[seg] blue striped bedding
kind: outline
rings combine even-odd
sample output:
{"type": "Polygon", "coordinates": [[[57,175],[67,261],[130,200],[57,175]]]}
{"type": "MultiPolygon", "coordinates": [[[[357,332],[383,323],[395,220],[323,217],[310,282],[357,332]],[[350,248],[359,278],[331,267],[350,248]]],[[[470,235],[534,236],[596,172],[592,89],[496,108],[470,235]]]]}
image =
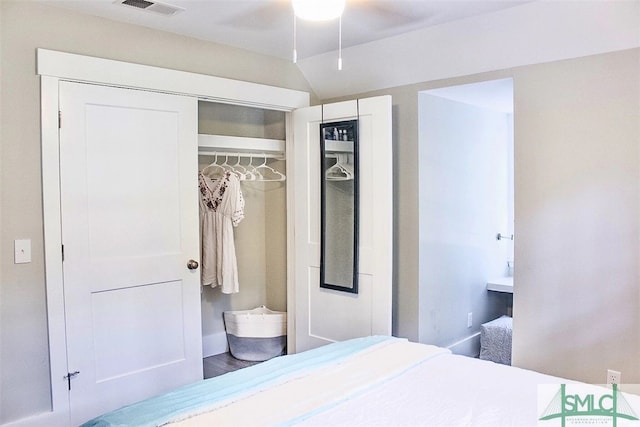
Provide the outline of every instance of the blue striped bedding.
{"type": "Polygon", "coordinates": [[[199,413],[219,402],[243,395],[248,391],[278,383],[290,376],[321,367],[386,341],[399,339],[394,337],[373,336],[344,341],[297,354],[280,357],[243,369],[223,375],[184,386],[165,394],[148,399],[119,409],[96,418],[85,423],[83,427],[146,426],[159,426],[183,418],[189,414],[199,413]]]}

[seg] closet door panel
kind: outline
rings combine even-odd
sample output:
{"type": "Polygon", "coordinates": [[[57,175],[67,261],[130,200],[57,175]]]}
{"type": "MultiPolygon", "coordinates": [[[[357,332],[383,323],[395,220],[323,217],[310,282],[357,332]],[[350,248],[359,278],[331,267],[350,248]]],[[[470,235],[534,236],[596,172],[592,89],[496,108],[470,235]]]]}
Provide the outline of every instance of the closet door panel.
{"type": "Polygon", "coordinates": [[[344,293],[340,294],[334,291],[329,291],[319,287],[319,272],[318,277],[313,283],[318,283],[318,286],[309,286],[309,334],[314,337],[323,339],[327,342],[343,341],[352,338],[372,335],[371,315],[372,295],[373,291],[370,275],[360,276],[360,290],[357,295],[344,293]]]}
{"type": "Polygon", "coordinates": [[[332,342],[374,334],[391,335],[392,255],[392,242],[391,117],[391,97],[378,97],[368,99],[348,101],[296,110],[293,114],[295,157],[295,283],[295,353],[332,342]],[[359,272],[359,290],[357,295],[319,287],[320,233],[320,138],[319,133],[320,123],[358,119],[360,165],[359,272]]]}
{"type": "Polygon", "coordinates": [[[288,343],[288,352],[293,353],[327,344],[326,339],[311,332],[310,315],[310,286],[319,285],[320,243],[320,212],[319,208],[320,192],[320,177],[319,173],[320,155],[319,146],[320,142],[319,131],[322,118],[322,106],[315,106],[296,110],[292,113],[294,141],[294,227],[294,250],[295,254],[294,277],[294,298],[295,348],[290,345],[291,339],[288,343]]]}
{"type": "Polygon", "coordinates": [[[199,260],[197,172],[197,101],[191,98],[133,90],[62,82],[60,86],[60,107],[64,123],[60,131],[60,159],[64,288],[68,372],[79,372],[70,382],[71,422],[76,425],[104,412],[202,378],[202,362],[199,271],[186,268],[189,259],[199,260]]]}
{"type": "Polygon", "coordinates": [[[371,334],[376,335],[392,335],[392,291],[393,269],[393,189],[392,166],[393,162],[392,137],[392,105],[390,96],[359,99],[359,130],[362,143],[360,153],[360,161],[362,177],[360,184],[361,209],[360,226],[360,281],[371,280],[371,334]]]}
{"type": "Polygon", "coordinates": [[[106,105],[87,105],[85,109],[86,137],[92,143],[86,146],[86,168],[88,209],[91,213],[89,232],[92,236],[90,249],[93,256],[103,258],[118,256],[129,257],[146,256],[150,253],[177,253],[180,247],[180,231],[174,226],[180,216],[178,150],[177,144],[167,144],[158,148],[158,142],[163,140],[163,135],[178,135],[177,111],[150,111],[142,109],[124,109],[106,105]],[[123,245],[118,238],[129,231],[138,229],[139,233],[127,236],[127,244],[123,245]],[[127,201],[127,210],[116,208],[122,201],[127,201]],[[154,165],[150,171],[144,164],[154,165]],[[153,126],[143,125],[152,122],[153,126]]]}

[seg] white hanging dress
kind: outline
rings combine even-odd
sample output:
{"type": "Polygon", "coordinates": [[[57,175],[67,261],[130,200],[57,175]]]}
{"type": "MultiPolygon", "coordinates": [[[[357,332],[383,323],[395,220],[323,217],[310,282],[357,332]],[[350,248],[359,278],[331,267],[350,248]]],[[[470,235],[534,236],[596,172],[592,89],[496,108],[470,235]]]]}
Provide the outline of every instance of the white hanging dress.
{"type": "Polygon", "coordinates": [[[228,294],[239,292],[238,271],[234,240],[233,227],[237,226],[244,217],[244,201],[240,187],[240,182],[236,175],[227,171],[221,179],[213,180],[199,172],[201,245],[202,251],[202,264],[201,273],[203,286],[221,287],[221,292],[228,294]]]}

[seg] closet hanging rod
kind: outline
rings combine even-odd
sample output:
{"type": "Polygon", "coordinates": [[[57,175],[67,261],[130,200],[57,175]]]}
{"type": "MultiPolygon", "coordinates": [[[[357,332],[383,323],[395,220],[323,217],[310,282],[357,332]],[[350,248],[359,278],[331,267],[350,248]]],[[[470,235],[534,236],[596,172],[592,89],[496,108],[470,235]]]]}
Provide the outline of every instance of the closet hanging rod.
{"type": "Polygon", "coordinates": [[[235,152],[206,150],[208,151],[199,150],[198,155],[201,156],[206,156],[231,157],[235,158],[236,157],[260,159],[268,158],[269,159],[286,160],[284,153],[273,153],[251,152],[241,152],[237,151],[235,152]]]}

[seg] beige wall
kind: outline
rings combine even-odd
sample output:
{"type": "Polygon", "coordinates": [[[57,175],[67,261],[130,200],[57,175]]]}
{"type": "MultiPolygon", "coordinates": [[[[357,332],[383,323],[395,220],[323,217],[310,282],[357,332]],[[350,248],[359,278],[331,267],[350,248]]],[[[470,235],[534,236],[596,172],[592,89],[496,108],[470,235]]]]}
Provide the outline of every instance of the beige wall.
{"type": "Polygon", "coordinates": [[[39,110],[39,80],[35,73],[35,51],[38,47],[213,75],[307,91],[311,89],[296,67],[288,61],[275,59],[241,50],[99,18],[78,15],[62,10],[29,2],[0,0],[1,99],[0,134],[1,147],[0,162],[1,205],[0,210],[0,250],[2,254],[0,268],[0,423],[49,410],[50,404],[46,311],[44,275],[40,161],[39,110]],[[33,261],[29,264],[13,265],[13,240],[22,238],[32,239],[33,261]]]}
{"type": "Polygon", "coordinates": [[[418,92],[426,89],[510,77],[514,78],[515,164],[515,277],[513,362],[519,366],[584,381],[604,382],[607,367],[622,371],[624,382],[640,382],[640,242],[639,238],[640,204],[640,48],[612,53],[523,67],[360,94],[355,97],[389,94],[393,96],[394,130],[395,254],[394,333],[416,340],[423,325],[419,324],[418,241],[418,92]]]}
{"type": "Polygon", "coordinates": [[[622,382],[640,383],[640,284],[639,280],[640,264],[639,228],[640,214],[640,49],[629,51],[523,68],[515,74],[515,280],[517,292],[514,296],[514,362],[520,366],[590,382],[605,382],[607,367],[622,371],[622,382]]]}

